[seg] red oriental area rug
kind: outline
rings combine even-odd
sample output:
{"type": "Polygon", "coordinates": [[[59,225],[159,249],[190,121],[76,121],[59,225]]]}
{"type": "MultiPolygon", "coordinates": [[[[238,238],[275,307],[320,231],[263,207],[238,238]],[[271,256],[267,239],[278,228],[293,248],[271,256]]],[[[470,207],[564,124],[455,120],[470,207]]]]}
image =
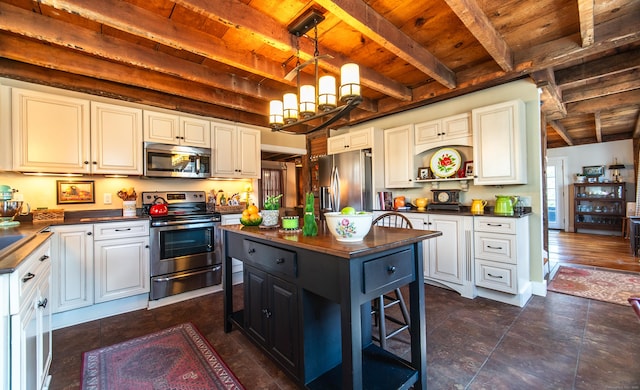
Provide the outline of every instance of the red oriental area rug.
{"type": "Polygon", "coordinates": [[[245,389],[207,341],[192,324],[186,323],[177,326],[121,343],[83,353],[82,389],[100,390],[167,389],[194,390],[199,389],[245,389]]]}
{"type": "Polygon", "coordinates": [[[629,273],[613,271],[560,266],[559,270],[554,278],[548,286],[548,290],[561,293],[597,300],[629,306],[628,298],[632,296],[640,296],[640,274],[636,273],[629,273]]]}

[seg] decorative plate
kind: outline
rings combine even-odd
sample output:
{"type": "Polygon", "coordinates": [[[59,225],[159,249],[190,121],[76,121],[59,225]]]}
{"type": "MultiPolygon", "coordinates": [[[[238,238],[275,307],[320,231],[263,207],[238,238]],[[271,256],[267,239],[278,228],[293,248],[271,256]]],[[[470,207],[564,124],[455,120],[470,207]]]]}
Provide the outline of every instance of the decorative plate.
{"type": "Polygon", "coordinates": [[[434,153],[431,159],[430,166],[433,173],[437,176],[443,178],[449,177],[455,175],[461,165],[461,156],[455,149],[449,148],[443,148],[434,153]]]}

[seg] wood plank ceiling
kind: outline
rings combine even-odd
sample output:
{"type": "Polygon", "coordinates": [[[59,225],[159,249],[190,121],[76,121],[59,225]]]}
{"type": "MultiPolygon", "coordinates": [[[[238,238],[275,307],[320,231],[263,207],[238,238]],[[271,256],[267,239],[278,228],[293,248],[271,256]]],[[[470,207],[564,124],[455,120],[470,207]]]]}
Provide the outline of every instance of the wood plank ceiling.
{"type": "MultiPolygon", "coordinates": [[[[418,0],[408,1],[386,0],[124,0],[0,0],[0,76],[266,127],[268,119],[268,101],[295,90],[295,83],[283,78],[296,64],[297,46],[301,62],[310,59],[314,52],[313,41],[304,36],[298,39],[288,32],[287,26],[311,7],[326,17],[318,26],[319,53],[333,56],[320,61],[321,74],[338,75],[341,64],[352,61],[360,65],[364,100],[340,125],[357,123],[522,78],[530,78],[540,87],[543,112],[547,121],[547,144],[549,148],[640,137],[640,0],[418,0]]],[[[310,67],[306,67],[304,77],[311,79],[310,67]]]]}

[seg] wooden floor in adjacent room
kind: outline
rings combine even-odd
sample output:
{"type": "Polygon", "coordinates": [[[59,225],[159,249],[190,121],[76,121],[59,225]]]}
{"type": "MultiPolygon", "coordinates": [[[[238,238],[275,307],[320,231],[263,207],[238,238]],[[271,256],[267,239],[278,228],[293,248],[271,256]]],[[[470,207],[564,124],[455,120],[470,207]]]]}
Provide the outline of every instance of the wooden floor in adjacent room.
{"type": "Polygon", "coordinates": [[[567,232],[555,230],[549,230],[549,257],[551,264],[557,263],[599,267],[627,271],[640,272],[640,257],[633,256],[631,252],[629,239],[625,239],[620,236],[615,236],[567,232]]]}

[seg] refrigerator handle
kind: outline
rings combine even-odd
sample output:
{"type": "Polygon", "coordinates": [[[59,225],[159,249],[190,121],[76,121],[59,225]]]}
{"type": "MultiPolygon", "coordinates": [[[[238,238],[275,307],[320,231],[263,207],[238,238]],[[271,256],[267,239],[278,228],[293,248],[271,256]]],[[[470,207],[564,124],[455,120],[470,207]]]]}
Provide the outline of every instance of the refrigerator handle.
{"type": "Polygon", "coordinates": [[[332,203],[331,207],[333,211],[340,211],[340,183],[338,169],[334,166],[332,170],[331,179],[331,203],[332,203]]]}

